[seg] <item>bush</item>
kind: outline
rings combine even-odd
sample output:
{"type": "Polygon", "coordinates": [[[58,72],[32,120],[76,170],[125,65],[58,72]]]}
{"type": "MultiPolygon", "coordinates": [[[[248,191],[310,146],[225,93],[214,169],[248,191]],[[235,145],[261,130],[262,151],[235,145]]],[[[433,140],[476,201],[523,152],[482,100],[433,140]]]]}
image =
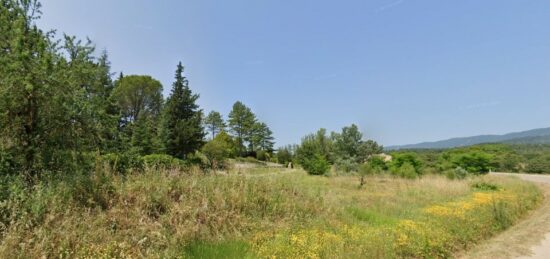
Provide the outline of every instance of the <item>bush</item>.
{"type": "Polygon", "coordinates": [[[101,162],[109,166],[113,170],[118,173],[122,173],[122,174],[126,173],[131,170],[140,171],[143,169],[143,162],[142,158],[138,155],[131,153],[109,153],[101,156],[101,162]]]}
{"type": "Polygon", "coordinates": [[[457,167],[462,167],[467,171],[471,173],[478,174],[485,174],[489,172],[492,158],[492,156],[483,152],[479,152],[473,151],[468,153],[458,155],[452,158],[452,163],[457,167]]]}
{"type": "Polygon", "coordinates": [[[303,164],[302,162],[302,166],[309,174],[314,175],[323,175],[327,173],[330,168],[330,166],[327,160],[320,154],[315,154],[313,157],[309,158],[305,158],[303,164]]]}
{"type": "Polygon", "coordinates": [[[464,179],[468,176],[469,172],[464,169],[460,167],[457,167],[457,168],[450,170],[446,171],[445,174],[447,178],[452,180],[459,179],[464,179]]]}
{"type": "Polygon", "coordinates": [[[150,154],[152,155],[147,155],[142,157],[143,163],[146,166],[151,168],[160,169],[167,169],[180,168],[184,166],[184,162],[181,160],[165,154],[150,154]]]}
{"type": "Polygon", "coordinates": [[[212,140],[207,143],[203,146],[201,150],[208,160],[207,163],[211,169],[224,169],[227,165],[226,160],[229,158],[234,157],[236,153],[236,145],[232,138],[224,132],[222,131],[212,140]]]}
{"type": "Polygon", "coordinates": [[[539,156],[529,161],[527,166],[526,168],[526,172],[536,174],[550,173],[550,157],[544,156],[539,156]]]}
{"type": "Polygon", "coordinates": [[[0,150],[0,175],[12,174],[16,172],[18,167],[15,162],[12,155],[8,152],[6,151],[0,150]]]}
{"type": "Polygon", "coordinates": [[[335,166],[338,170],[346,172],[355,172],[359,170],[359,165],[356,161],[356,159],[348,158],[337,158],[334,163],[335,166]]]}
{"type": "Polygon", "coordinates": [[[256,158],[261,161],[268,161],[270,160],[270,156],[268,152],[263,150],[260,150],[256,152],[256,158]]]}
{"type": "Polygon", "coordinates": [[[405,163],[395,170],[394,172],[397,176],[409,179],[414,179],[418,177],[418,176],[417,172],[415,168],[411,163],[407,162],[405,162],[405,163]]]}
{"type": "Polygon", "coordinates": [[[199,151],[194,151],[196,152],[188,155],[186,160],[185,161],[187,165],[192,166],[197,166],[201,168],[202,169],[206,169],[211,168],[209,159],[206,155],[199,151]]]}
{"type": "Polygon", "coordinates": [[[290,148],[281,148],[277,151],[276,156],[277,162],[281,164],[286,165],[290,162],[292,161],[292,154],[290,150],[290,148]]]}
{"type": "Polygon", "coordinates": [[[499,186],[495,184],[482,181],[483,182],[476,182],[471,185],[472,188],[477,190],[484,191],[496,191],[500,190],[500,188],[499,186]]]}
{"type": "Polygon", "coordinates": [[[376,171],[381,172],[388,170],[388,166],[384,159],[382,157],[378,156],[373,156],[369,158],[367,162],[371,168],[375,169],[376,171]]]}
{"type": "MultiPolygon", "coordinates": [[[[416,154],[414,153],[409,152],[407,153],[399,153],[395,154],[391,163],[390,166],[393,172],[398,174],[398,175],[402,174],[399,172],[403,166],[403,165],[408,164],[406,168],[403,170],[409,170],[408,166],[411,166],[414,171],[414,175],[420,175],[422,172],[422,164],[420,160],[416,154]]],[[[412,175],[409,171],[405,173],[412,175]]]]}

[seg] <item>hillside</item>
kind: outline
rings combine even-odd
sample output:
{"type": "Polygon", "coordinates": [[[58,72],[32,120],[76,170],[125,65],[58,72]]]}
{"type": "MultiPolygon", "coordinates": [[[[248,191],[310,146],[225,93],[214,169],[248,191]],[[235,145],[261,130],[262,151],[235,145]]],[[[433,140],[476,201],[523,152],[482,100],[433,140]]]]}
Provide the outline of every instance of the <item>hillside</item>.
{"type": "Polygon", "coordinates": [[[453,138],[445,140],[430,142],[424,142],[416,144],[403,145],[399,146],[390,146],[385,149],[389,150],[408,149],[440,149],[467,146],[484,143],[499,143],[522,144],[546,144],[550,143],[550,128],[539,128],[541,129],[536,129],[525,131],[510,133],[502,135],[482,135],[467,137],[453,138]]]}

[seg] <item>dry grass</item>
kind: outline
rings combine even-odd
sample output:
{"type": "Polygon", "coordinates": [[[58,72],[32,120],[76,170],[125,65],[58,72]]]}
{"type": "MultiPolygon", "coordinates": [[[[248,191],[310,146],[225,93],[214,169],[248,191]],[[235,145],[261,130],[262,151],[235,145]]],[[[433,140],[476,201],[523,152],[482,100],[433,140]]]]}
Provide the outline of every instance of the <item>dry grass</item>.
{"type": "Polygon", "coordinates": [[[544,199],[540,208],[527,215],[517,224],[513,226],[491,239],[474,247],[470,250],[466,252],[458,254],[457,257],[462,258],[516,258],[522,256],[530,256],[532,247],[539,245],[539,241],[544,239],[546,234],[550,232],[550,185],[546,184],[539,184],[539,188],[543,191],[544,199]]]}
{"type": "MultiPolygon", "coordinates": [[[[328,177],[310,177],[302,171],[279,168],[240,168],[226,173],[205,175],[199,172],[153,171],[125,176],[113,176],[99,170],[93,177],[74,182],[56,181],[36,187],[32,190],[18,191],[20,187],[14,182],[11,186],[12,194],[0,204],[1,223],[6,227],[0,229],[0,257],[36,258],[41,257],[86,258],[134,258],[138,257],[159,258],[190,257],[213,258],[221,257],[236,258],[266,256],[291,257],[307,255],[311,258],[398,257],[443,257],[499,230],[492,226],[497,223],[489,207],[480,206],[470,219],[477,220],[466,237],[451,231],[461,231],[462,218],[435,218],[427,216],[425,209],[437,204],[444,206],[457,201],[467,202],[479,191],[471,188],[472,181],[452,181],[434,175],[417,180],[409,180],[383,176],[371,176],[363,188],[359,188],[358,178],[350,176],[328,177]]],[[[489,178],[483,180],[498,184],[521,199],[527,206],[516,206],[515,200],[506,206],[511,221],[534,206],[538,198],[535,187],[517,180],[489,178]]]]}

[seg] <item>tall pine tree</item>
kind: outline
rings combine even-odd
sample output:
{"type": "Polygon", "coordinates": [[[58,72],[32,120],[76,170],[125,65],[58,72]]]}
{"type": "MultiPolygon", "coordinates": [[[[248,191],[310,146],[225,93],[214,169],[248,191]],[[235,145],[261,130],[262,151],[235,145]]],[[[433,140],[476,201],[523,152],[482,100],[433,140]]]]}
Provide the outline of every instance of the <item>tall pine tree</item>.
{"type": "Polygon", "coordinates": [[[164,150],[166,153],[179,158],[185,159],[187,155],[199,149],[203,144],[205,135],[202,123],[202,111],[196,103],[200,95],[193,94],[188,85],[188,81],[183,75],[184,68],[180,62],[177,67],[175,78],[171,95],[168,99],[165,107],[163,116],[162,139],[164,150]]]}

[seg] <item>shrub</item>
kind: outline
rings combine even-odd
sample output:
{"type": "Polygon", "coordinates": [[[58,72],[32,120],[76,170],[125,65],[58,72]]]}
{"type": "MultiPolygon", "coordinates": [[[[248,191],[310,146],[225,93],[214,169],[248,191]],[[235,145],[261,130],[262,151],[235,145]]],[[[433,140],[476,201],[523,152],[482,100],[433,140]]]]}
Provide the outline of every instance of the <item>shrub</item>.
{"type": "Polygon", "coordinates": [[[531,173],[537,174],[550,173],[550,157],[546,156],[539,156],[529,161],[527,166],[526,168],[526,172],[531,173]]]}
{"type": "Polygon", "coordinates": [[[194,151],[196,152],[188,155],[186,160],[185,161],[188,165],[195,166],[197,166],[203,169],[207,169],[212,167],[210,167],[210,162],[207,156],[203,153],[199,151],[194,151]]]}
{"type": "MultiPolygon", "coordinates": [[[[404,165],[406,164],[411,165],[414,171],[414,175],[418,175],[422,173],[421,168],[422,168],[422,164],[420,160],[416,154],[414,153],[409,152],[407,153],[400,153],[394,154],[393,160],[392,161],[390,165],[390,167],[394,173],[399,173],[400,168],[404,165]]],[[[406,173],[411,175],[413,175],[408,172],[406,173]]],[[[405,168],[407,170],[411,168],[405,168]]]]}
{"type": "Polygon", "coordinates": [[[314,175],[323,175],[327,173],[330,168],[330,166],[327,160],[320,154],[315,154],[313,157],[309,158],[305,158],[303,164],[302,162],[302,166],[309,174],[314,175]]]}
{"type": "Polygon", "coordinates": [[[411,163],[407,162],[406,162],[399,167],[400,168],[395,169],[394,174],[396,174],[398,176],[409,179],[414,179],[418,177],[418,176],[417,172],[415,168],[411,163]]]}
{"type": "Polygon", "coordinates": [[[456,168],[451,170],[447,170],[445,173],[445,174],[447,178],[452,180],[459,179],[464,179],[468,176],[469,172],[464,169],[460,167],[458,167],[456,168]]]}
{"type": "Polygon", "coordinates": [[[281,164],[286,165],[290,162],[292,161],[292,154],[290,148],[281,148],[277,151],[276,156],[277,162],[281,164]]]}
{"type": "Polygon", "coordinates": [[[11,174],[16,172],[17,170],[16,168],[18,167],[15,162],[11,153],[8,152],[3,150],[0,150],[0,175],[11,174]]]}
{"type": "Polygon", "coordinates": [[[115,194],[115,189],[113,185],[113,179],[107,174],[105,170],[98,170],[91,174],[79,173],[72,175],[63,176],[61,180],[58,182],[59,188],[67,190],[69,195],[76,203],[82,206],[92,208],[99,207],[97,208],[105,209],[109,207],[109,199],[112,199],[115,194]]]}
{"type": "Polygon", "coordinates": [[[360,186],[363,186],[365,183],[365,176],[372,175],[378,173],[377,169],[372,167],[374,166],[372,164],[364,163],[358,167],[358,171],[360,176],[360,186]]]}
{"type": "Polygon", "coordinates": [[[260,150],[256,152],[256,158],[261,161],[268,161],[270,158],[270,156],[268,152],[263,150],[260,150]]]}
{"type": "Polygon", "coordinates": [[[491,163],[492,156],[486,153],[482,152],[473,151],[471,152],[457,155],[451,159],[453,164],[458,167],[461,167],[471,173],[478,174],[485,174],[489,172],[491,163]]]}
{"type": "Polygon", "coordinates": [[[221,169],[226,167],[227,165],[226,161],[228,158],[235,157],[237,151],[235,142],[233,140],[228,134],[223,131],[217,134],[215,138],[204,145],[201,150],[208,160],[208,164],[210,168],[215,169],[221,169]]]}
{"type": "Polygon", "coordinates": [[[499,186],[495,184],[482,181],[483,182],[476,182],[471,185],[472,188],[477,190],[484,191],[497,191],[501,188],[499,186]]]}
{"type": "Polygon", "coordinates": [[[369,158],[367,162],[371,168],[375,169],[376,171],[381,172],[385,171],[388,169],[388,165],[387,164],[382,157],[378,156],[373,156],[369,158]]]}
{"type": "Polygon", "coordinates": [[[158,169],[162,169],[179,168],[183,167],[184,163],[182,160],[173,157],[169,155],[163,154],[150,154],[152,155],[147,155],[142,157],[143,163],[146,166],[152,168],[158,169]]]}
{"type": "Polygon", "coordinates": [[[337,158],[334,163],[335,167],[339,170],[346,172],[351,172],[355,171],[355,172],[359,170],[359,165],[356,161],[356,159],[350,158],[337,158]]]}
{"type": "Polygon", "coordinates": [[[142,158],[138,155],[131,153],[112,153],[106,154],[101,156],[101,162],[105,164],[115,171],[115,172],[124,174],[131,170],[140,171],[143,169],[143,162],[142,158]]]}

